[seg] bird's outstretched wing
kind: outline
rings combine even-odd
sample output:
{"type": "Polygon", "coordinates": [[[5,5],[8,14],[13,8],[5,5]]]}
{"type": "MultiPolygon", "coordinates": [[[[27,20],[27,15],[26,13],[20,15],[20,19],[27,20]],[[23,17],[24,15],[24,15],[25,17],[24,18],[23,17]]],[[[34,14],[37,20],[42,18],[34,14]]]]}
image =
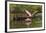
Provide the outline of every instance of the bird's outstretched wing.
{"type": "Polygon", "coordinates": [[[33,15],[27,10],[24,11],[31,17],[33,15]]]}
{"type": "Polygon", "coordinates": [[[32,15],[33,16],[39,11],[35,11],[32,15]]]}

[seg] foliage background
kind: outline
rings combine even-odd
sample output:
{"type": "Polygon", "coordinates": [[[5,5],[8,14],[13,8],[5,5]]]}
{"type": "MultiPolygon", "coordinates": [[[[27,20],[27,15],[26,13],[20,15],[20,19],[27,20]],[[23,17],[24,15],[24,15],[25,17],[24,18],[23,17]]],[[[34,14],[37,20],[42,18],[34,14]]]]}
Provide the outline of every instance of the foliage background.
{"type": "MultiPolygon", "coordinates": [[[[10,16],[9,14],[10,18],[10,28],[28,28],[26,27],[28,26],[23,23],[19,24],[21,23],[17,23],[20,22],[20,21],[16,21],[17,20],[13,21],[13,17],[16,16],[14,17],[19,16],[23,16],[21,15],[25,16],[22,14],[25,14],[24,10],[26,9],[27,10],[33,14],[35,11],[39,11],[33,16],[32,21],[32,27],[31,24],[29,28],[31,28],[42,27],[42,5],[29,5],[17,4],[11,4],[9,5],[10,11],[9,9],[10,13],[10,16]]],[[[25,21],[21,21],[22,22],[24,22],[25,21]]]]}

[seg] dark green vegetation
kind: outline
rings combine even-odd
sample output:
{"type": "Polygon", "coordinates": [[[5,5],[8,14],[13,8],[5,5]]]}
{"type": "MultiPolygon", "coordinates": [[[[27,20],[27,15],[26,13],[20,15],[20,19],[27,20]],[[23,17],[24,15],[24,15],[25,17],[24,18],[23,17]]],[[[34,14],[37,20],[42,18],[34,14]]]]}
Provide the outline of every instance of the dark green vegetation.
{"type": "Polygon", "coordinates": [[[24,23],[23,22],[24,22],[26,21],[19,21],[13,20],[13,17],[22,16],[22,15],[25,16],[25,12],[24,11],[25,9],[32,13],[32,15],[35,11],[39,11],[33,16],[32,20],[32,24],[28,27],[30,28],[34,28],[43,26],[42,25],[42,6],[40,5],[29,5],[17,4],[10,4],[10,8],[9,6],[10,10],[10,19],[9,17],[10,21],[10,28],[27,28],[27,25],[24,23]],[[20,22],[21,22],[22,22],[21,24],[20,22]]]}

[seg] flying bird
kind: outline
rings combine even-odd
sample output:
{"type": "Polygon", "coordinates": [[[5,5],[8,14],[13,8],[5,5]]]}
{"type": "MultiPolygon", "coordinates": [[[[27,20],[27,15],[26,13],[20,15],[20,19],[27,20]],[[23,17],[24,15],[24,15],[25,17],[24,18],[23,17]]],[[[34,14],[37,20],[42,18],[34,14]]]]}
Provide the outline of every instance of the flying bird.
{"type": "Polygon", "coordinates": [[[26,22],[25,23],[27,26],[28,28],[31,23],[32,25],[32,18],[35,13],[37,13],[37,11],[36,11],[32,14],[27,10],[25,10],[26,14],[28,14],[28,16],[25,20],[26,22]],[[29,17],[30,17],[30,18],[29,19],[29,17]]]}

